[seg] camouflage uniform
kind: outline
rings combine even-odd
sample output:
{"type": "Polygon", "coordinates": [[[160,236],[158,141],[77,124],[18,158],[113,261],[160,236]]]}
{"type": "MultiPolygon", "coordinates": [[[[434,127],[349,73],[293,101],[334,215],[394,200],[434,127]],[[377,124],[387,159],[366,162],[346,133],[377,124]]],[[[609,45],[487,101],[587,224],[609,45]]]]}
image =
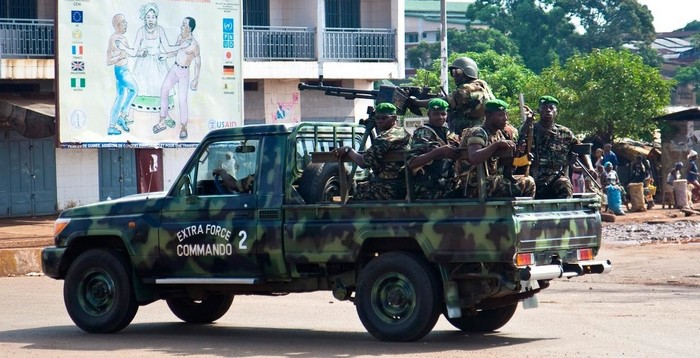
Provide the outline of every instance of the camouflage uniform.
{"type": "MultiPolygon", "coordinates": [[[[529,176],[521,176],[512,181],[510,178],[505,178],[503,173],[504,169],[499,163],[499,157],[491,157],[484,163],[486,167],[486,197],[517,197],[526,196],[533,197],[535,194],[535,182],[533,178],[529,176]]],[[[465,147],[476,144],[486,147],[501,140],[511,139],[503,131],[499,130],[493,135],[489,134],[488,129],[482,125],[464,131],[465,135],[462,137],[460,146],[465,147]]],[[[478,198],[478,177],[475,166],[468,165],[460,167],[463,170],[460,175],[460,185],[461,191],[466,198],[478,198]]]]}
{"type": "Polygon", "coordinates": [[[372,145],[363,155],[364,162],[372,171],[369,181],[357,183],[353,197],[354,200],[381,200],[404,199],[406,195],[405,176],[404,164],[401,162],[387,162],[383,161],[384,154],[393,150],[404,150],[408,148],[410,138],[410,134],[402,127],[396,125],[380,133],[374,140],[372,145]]]}
{"type": "MultiPolygon", "coordinates": [[[[571,160],[576,155],[571,152],[572,145],[581,143],[575,138],[572,131],[564,126],[554,123],[551,129],[545,129],[539,121],[533,124],[533,131],[532,152],[534,155],[534,159],[532,163],[531,172],[535,178],[537,191],[536,196],[537,199],[570,198],[573,196],[573,189],[572,184],[567,175],[567,169],[571,160]]],[[[527,139],[527,129],[521,128],[520,132],[525,142],[527,139]]]]}
{"type": "Polygon", "coordinates": [[[448,123],[451,130],[461,135],[464,129],[480,125],[483,123],[485,112],[484,104],[487,100],[496,99],[486,81],[477,79],[470,82],[459,85],[447,98],[450,109],[448,119],[448,123]]]}
{"type": "MultiPolygon", "coordinates": [[[[430,163],[413,171],[414,177],[414,185],[416,197],[420,199],[431,199],[449,197],[455,193],[456,186],[455,169],[455,164],[453,160],[447,159],[436,159],[430,163]]],[[[409,162],[413,159],[432,150],[443,146],[447,144],[456,148],[459,144],[459,138],[447,128],[424,125],[415,130],[411,139],[411,144],[407,160],[409,162]]]]}

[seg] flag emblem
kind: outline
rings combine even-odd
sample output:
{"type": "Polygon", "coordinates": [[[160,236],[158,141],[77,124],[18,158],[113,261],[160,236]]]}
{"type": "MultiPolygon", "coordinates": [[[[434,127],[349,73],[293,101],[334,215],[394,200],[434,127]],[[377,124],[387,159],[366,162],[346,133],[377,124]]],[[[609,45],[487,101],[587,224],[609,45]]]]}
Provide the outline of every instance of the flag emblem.
{"type": "Polygon", "coordinates": [[[72,10],[71,13],[71,22],[74,23],[83,23],[83,11],[77,10],[72,10]]]}
{"type": "Polygon", "coordinates": [[[79,71],[81,72],[85,70],[84,63],[83,61],[72,61],[71,64],[71,71],[79,71]]]}
{"type": "Polygon", "coordinates": [[[85,88],[86,83],[86,79],[84,78],[71,78],[71,88],[85,88]]]}
{"type": "Polygon", "coordinates": [[[83,55],[83,45],[72,45],[72,49],[71,51],[72,55],[83,55]]]}
{"type": "Polygon", "coordinates": [[[223,74],[226,75],[231,76],[235,74],[235,67],[232,65],[224,65],[223,68],[223,74]]]}

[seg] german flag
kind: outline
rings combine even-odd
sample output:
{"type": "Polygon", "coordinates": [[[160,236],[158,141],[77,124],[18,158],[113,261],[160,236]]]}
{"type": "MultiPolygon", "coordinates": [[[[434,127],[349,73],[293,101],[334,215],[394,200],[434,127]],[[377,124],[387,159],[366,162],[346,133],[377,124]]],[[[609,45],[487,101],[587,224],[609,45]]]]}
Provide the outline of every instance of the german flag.
{"type": "Polygon", "coordinates": [[[223,68],[223,75],[228,76],[233,76],[235,73],[235,66],[233,65],[224,65],[223,68]]]}

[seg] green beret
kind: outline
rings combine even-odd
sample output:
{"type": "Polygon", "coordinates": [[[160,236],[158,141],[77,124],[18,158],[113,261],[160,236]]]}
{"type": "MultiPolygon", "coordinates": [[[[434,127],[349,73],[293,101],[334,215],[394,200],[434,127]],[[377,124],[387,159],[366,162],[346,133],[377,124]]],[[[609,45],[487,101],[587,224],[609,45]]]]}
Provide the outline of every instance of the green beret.
{"type": "Polygon", "coordinates": [[[377,105],[375,111],[378,114],[382,114],[395,115],[397,110],[397,109],[393,104],[386,102],[377,105]]]}
{"type": "Polygon", "coordinates": [[[449,106],[448,102],[440,98],[432,98],[428,103],[428,110],[436,110],[443,111],[447,110],[449,106]]]}
{"type": "Polygon", "coordinates": [[[508,110],[509,106],[505,101],[498,99],[491,99],[493,100],[489,100],[483,105],[485,106],[485,110],[489,112],[503,111],[508,110]]]}
{"type": "Polygon", "coordinates": [[[555,105],[559,105],[559,101],[554,97],[553,96],[545,95],[546,96],[541,96],[538,101],[539,105],[541,105],[547,103],[551,103],[555,105]]]}

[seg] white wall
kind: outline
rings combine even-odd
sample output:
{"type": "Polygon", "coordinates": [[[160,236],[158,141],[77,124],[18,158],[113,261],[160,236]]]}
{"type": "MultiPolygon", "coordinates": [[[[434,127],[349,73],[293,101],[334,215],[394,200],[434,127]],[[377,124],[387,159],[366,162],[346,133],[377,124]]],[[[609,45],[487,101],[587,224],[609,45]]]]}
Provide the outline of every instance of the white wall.
{"type": "Polygon", "coordinates": [[[164,168],[163,179],[164,183],[163,187],[165,191],[168,191],[174,183],[183,168],[196,148],[167,148],[163,150],[163,164],[164,168]]]}
{"type": "Polygon", "coordinates": [[[56,175],[57,197],[57,205],[59,210],[79,205],[83,205],[93,203],[99,201],[98,156],[98,149],[64,149],[58,148],[56,151],[56,175]]]}

